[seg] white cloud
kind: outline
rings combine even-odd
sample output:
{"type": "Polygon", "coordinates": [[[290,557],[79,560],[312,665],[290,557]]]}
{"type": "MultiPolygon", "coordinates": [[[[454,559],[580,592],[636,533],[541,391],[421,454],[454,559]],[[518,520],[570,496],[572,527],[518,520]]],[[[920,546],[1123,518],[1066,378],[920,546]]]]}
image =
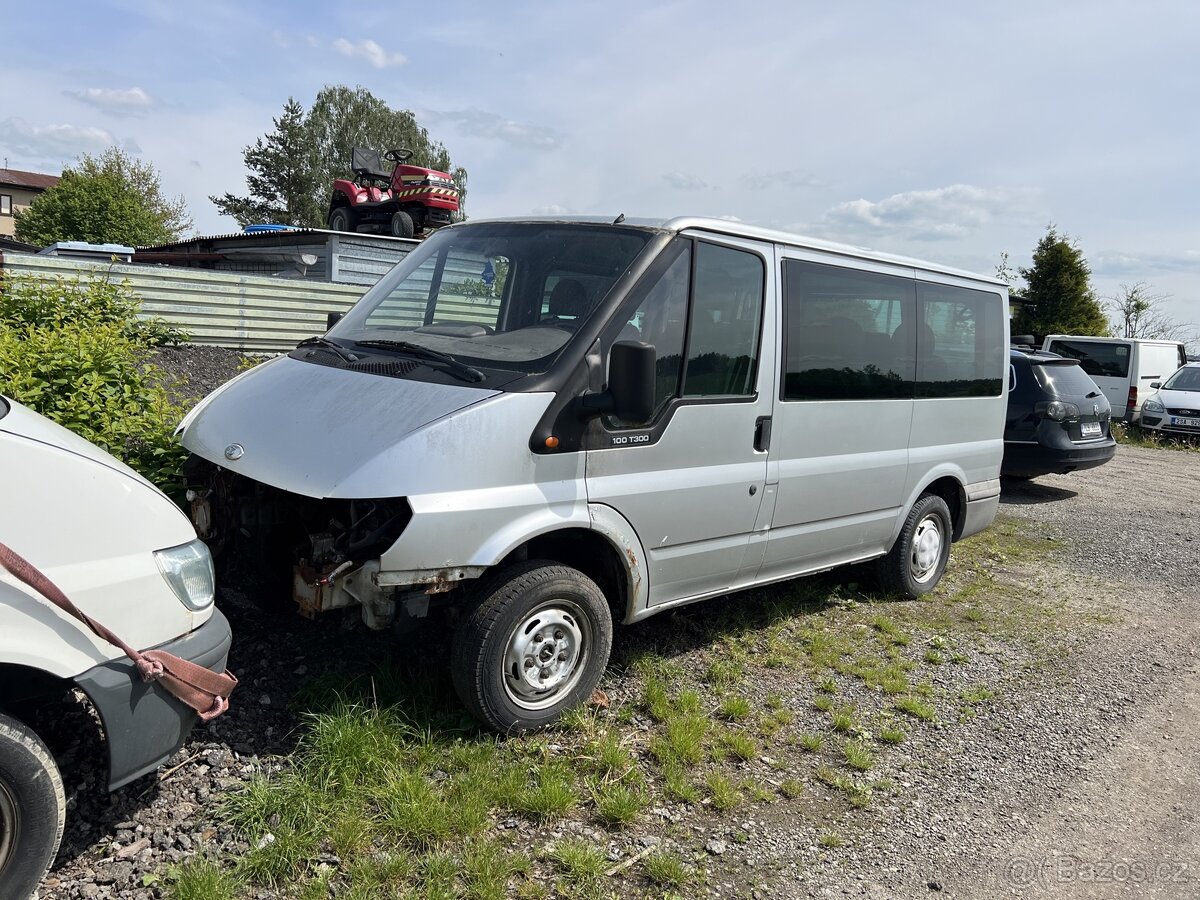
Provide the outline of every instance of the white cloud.
{"type": "Polygon", "coordinates": [[[996,223],[1035,221],[1044,216],[1039,201],[1041,192],[1030,188],[986,188],[963,183],[935,189],[897,193],[878,201],[859,199],[838,204],[825,213],[821,225],[836,232],[853,235],[874,234],[891,234],[916,240],[949,240],[963,238],[996,223]]]}
{"type": "Polygon", "coordinates": [[[389,67],[402,65],[407,61],[406,57],[399,53],[389,53],[373,40],[369,39],[364,39],[355,43],[343,38],[338,38],[332,42],[333,49],[347,57],[363,59],[376,68],[381,69],[389,67]]]}
{"type": "Polygon", "coordinates": [[[697,191],[711,190],[714,187],[698,176],[679,172],[673,172],[662,175],[663,179],[672,187],[680,190],[697,191]]]}
{"type": "Polygon", "coordinates": [[[117,89],[92,87],[79,91],[64,91],[64,94],[103,111],[117,115],[141,115],[153,105],[154,101],[146,91],[139,87],[127,89],[117,89]]]}
{"type": "Polygon", "coordinates": [[[97,152],[115,143],[115,138],[106,130],[96,127],[84,127],[67,124],[57,124],[37,126],[18,118],[9,118],[0,122],[0,144],[13,153],[29,157],[40,163],[60,163],[71,159],[84,152],[97,152]]]}
{"type": "Polygon", "coordinates": [[[542,216],[565,216],[574,215],[575,211],[570,207],[552,203],[537,207],[531,210],[531,215],[542,216]]]}
{"type": "Polygon", "coordinates": [[[745,180],[747,186],[752,189],[759,190],[769,189],[773,190],[807,188],[821,188],[828,185],[825,181],[810,174],[795,170],[748,175],[745,180]]]}
{"type": "Polygon", "coordinates": [[[1155,252],[1143,254],[1132,254],[1110,251],[1101,252],[1090,258],[1089,262],[1095,275],[1110,277],[1147,277],[1166,272],[1200,272],[1200,250],[1187,250],[1182,252],[1172,253],[1155,252]]]}
{"type": "Polygon", "coordinates": [[[559,147],[563,142],[563,136],[551,128],[520,122],[492,113],[477,109],[465,109],[449,111],[429,111],[423,115],[431,124],[443,124],[470,136],[496,140],[515,146],[551,149],[559,147]]]}

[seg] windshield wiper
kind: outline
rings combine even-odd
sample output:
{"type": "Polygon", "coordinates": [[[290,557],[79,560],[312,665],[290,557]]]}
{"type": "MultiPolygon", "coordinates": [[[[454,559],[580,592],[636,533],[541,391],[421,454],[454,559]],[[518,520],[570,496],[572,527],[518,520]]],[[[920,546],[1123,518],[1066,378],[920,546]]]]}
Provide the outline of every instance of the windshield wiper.
{"type": "Polygon", "coordinates": [[[358,357],[353,354],[348,352],[344,347],[336,342],[324,337],[313,337],[303,340],[298,343],[297,347],[313,346],[329,350],[338,356],[344,361],[349,363],[358,362],[358,357]]]}
{"type": "Polygon", "coordinates": [[[355,341],[355,346],[395,351],[408,354],[430,362],[441,364],[453,374],[465,380],[473,382],[483,381],[485,377],[483,373],[445,353],[412,342],[381,339],[355,341]]]}

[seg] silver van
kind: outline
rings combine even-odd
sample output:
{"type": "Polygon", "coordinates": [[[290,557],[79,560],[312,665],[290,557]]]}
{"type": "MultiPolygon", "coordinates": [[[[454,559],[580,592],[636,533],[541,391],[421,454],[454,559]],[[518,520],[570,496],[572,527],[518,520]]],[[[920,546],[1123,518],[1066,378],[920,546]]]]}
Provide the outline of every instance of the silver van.
{"type": "Polygon", "coordinates": [[[194,524],[215,550],[234,542],[291,585],[291,595],[307,615],[357,604],[372,628],[426,613],[439,602],[461,607],[449,665],[462,700],[479,719],[504,732],[541,727],[591,695],[607,663],[615,620],[631,623],[674,606],[877,557],[886,589],[913,598],[939,582],[952,541],[986,528],[998,508],[1006,399],[1007,293],[1002,282],[943,267],[711,219],[633,220],[498,220],[452,225],[423,242],[323,336],[243,374],[207,398],[182,423],[194,524]]]}

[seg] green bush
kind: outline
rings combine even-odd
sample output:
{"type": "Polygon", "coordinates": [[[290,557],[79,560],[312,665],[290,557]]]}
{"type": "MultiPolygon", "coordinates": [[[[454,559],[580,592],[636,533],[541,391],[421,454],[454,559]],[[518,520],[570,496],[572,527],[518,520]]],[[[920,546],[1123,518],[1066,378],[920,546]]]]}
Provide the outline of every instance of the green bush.
{"type": "Polygon", "coordinates": [[[97,274],[84,278],[46,280],[33,276],[0,273],[0,391],[112,453],[168,493],[178,493],[180,467],[186,454],[173,437],[173,430],[184,412],[171,399],[164,386],[167,374],[146,362],[154,348],[181,343],[188,336],[158,320],[138,320],[139,302],[126,282],[114,283],[97,274]]]}

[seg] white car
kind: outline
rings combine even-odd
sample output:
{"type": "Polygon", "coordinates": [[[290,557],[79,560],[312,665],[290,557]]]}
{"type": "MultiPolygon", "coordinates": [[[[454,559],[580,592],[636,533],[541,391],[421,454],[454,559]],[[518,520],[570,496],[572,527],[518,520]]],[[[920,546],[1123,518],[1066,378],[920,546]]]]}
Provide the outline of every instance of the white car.
{"type": "Polygon", "coordinates": [[[1164,382],[1156,382],[1151,385],[1157,391],[1145,400],[1142,409],[1141,425],[1145,430],[1168,434],[1186,436],[1200,436],[1200,362],[1190,362],[1179,369],[1164,382]]]}
{"type": "MultiPolygon", "coordinates": [[[[155,648],[219,673],[224,671],[230,645],[230,625],[215,607],[212,558],[186,517],[162,492],[122,463],[76,435],[0,395],[0,542],[60,589],[71,602],[139,653],[155,648]]],[[[54,856],[63,831],[66,807],[62,781],[54,758],[32,726],[31,709],[45,708],[78,687],[87,695],[101,720],[108,757],[108,787],[112,791],[153,770],[177,750],[198,719],[196,713],[167,693],[161,681],[145,682],[127,655],[50,602],[12,567],[0,566],[0,900],[30,897],[54,856]]]]}

